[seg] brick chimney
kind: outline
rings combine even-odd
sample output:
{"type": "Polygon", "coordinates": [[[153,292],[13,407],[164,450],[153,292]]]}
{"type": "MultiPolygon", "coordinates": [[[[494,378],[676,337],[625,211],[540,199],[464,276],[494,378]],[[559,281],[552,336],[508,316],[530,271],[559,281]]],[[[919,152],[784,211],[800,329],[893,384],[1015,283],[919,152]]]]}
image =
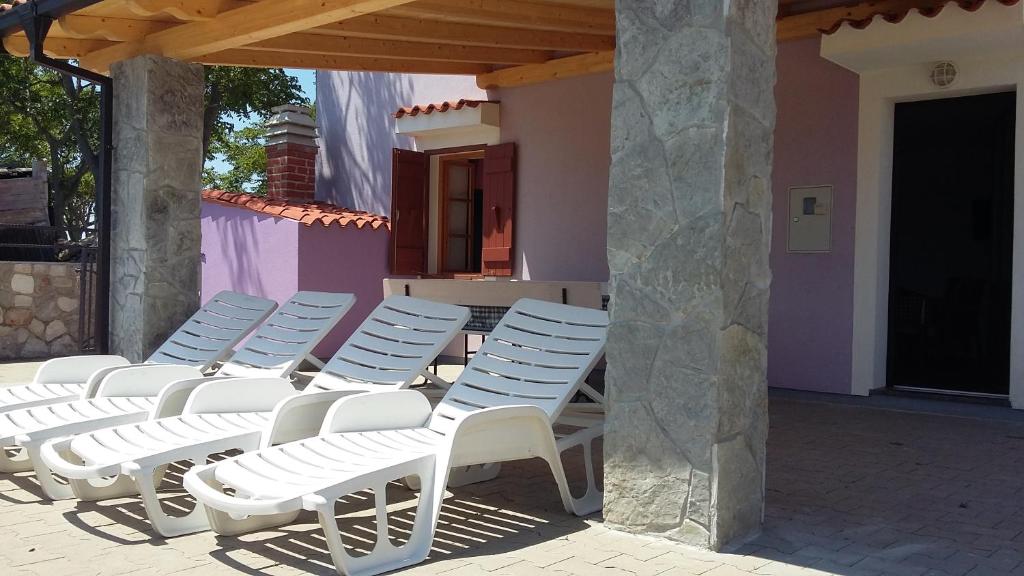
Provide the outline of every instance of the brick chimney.
{"type": "Polygon", "coordinates": [[[268,197],[273,199],[313,201],[315,189],[315,162],[318,149],[316,127],[308,108],[295,105],[283,105],[271,109],[274,113],[267,125],[266,144],[268,197]]]}

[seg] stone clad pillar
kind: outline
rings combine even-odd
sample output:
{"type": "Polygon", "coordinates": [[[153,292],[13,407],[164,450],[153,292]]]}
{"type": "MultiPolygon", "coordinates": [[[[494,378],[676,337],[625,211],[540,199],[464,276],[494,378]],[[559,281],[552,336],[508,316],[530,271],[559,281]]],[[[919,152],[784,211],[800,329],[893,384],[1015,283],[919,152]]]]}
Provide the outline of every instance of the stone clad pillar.
{"type": "Polygon", "coordinates": [[[765,452],[768,419],[766,393],[766,332],[770,274],[768,258],[771,227],[770,186],[774,116],[775,39],[774,26],[776,3],[762,0],[618,0],[617,7],[618,46],[616,55],[607,251],[612,273],[611,328],[607,350],[609,407],[605,444],[605,518],[610,525],[713,549],[757,532],[763,517],[765,452]]]}
{"type": "Polygon", "coordinates": [[[204,88],[203,66],[147,55],[114,64],[111,69],[114,85],[112,211],[110,323],[112,352],[138,362],[145,358],[198,307],[200,284],[200,206],[204,88]]]}

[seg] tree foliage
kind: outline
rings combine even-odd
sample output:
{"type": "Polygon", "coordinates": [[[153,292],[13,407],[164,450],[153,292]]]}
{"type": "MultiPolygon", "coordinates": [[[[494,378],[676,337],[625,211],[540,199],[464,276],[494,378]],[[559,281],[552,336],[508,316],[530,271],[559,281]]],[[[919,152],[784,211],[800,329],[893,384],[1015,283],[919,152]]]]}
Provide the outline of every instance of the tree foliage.
{"type": "MultiPolygon", "coordinates": [[[[97,86],[63,76],[20,58],[0,56],[0,157],[0,165],[29,166],[33,159],[47,159],[50,170],[50,203],[55,224],[64,225],[72,239],[79,238],[91,214],[98,168],[99,126],[99,90],[97,86]]],[[[204,171],[204,182],[239,191],[254,184],[258,187],[266,164],[258,131],[275,106],[288,103],[306,104],[298,80],[279,69],[207,67],[203,139],[203,155],[208,160],[219,153],[234,167],[223,176],[208,170],[204,171]],[[235,132],[233,119],[256,118],[256,124],[235,132]]]]}
{"type": "Polygon", "coordinates": [[[99,95],[97,86],[66,77],[18,58],[0,56],[0,127],[0,165],[29,166],[34,158],[48,161],[50,173],[50,203],[54,225],[64,225],[72,239],[79,239],[88,224],[95,187],[95,174],[98,169],[99,123],[99,95]]]}
{"type": "Polygon", "coordinates": [[[212,142],[210,153],[222,157],[231,167],[227,172],[218,172],[208,165],[204,170],[204,185],[216,189],[237,192],[246,192],[258,195],[265,195],[267,187],[266,177],[267,159],[263,138],[265,130],[264,123],[257,123],[230,132],[212,142]]]}

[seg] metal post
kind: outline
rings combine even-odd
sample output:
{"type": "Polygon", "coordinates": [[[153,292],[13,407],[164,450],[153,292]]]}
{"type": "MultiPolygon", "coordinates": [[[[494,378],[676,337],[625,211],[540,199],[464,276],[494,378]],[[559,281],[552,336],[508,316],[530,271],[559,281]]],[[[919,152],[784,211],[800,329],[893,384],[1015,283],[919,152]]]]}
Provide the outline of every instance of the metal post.
{"type": "Polygon", "coordinates": [[[51,15],[40,15],[38,5],[33,2],[31,14],[22,19],[22,24],[30,43],[30,61],[62,74],[84,79],[100,86],[100,121],[101,127],[99,157],[99,172],[96,176],[96,208],[98,252],[97,259],[97,279],[95,295],[95,331],[96,353],[108,354],[109,346],[110,248],[112,152],[113,82],[111,78],[45,55],[43,47],[48,32],[54,20],[51,15]]]}

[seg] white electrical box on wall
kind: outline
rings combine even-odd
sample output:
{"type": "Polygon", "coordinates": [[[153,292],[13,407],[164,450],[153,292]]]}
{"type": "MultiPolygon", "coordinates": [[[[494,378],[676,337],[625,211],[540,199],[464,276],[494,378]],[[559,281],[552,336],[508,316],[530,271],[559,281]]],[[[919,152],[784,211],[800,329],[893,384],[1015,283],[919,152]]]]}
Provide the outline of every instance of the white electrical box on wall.
{"type": "Polygon", "coordinates": [[[833,200],[833,186],[814,186],[812,187],[790,187],[789,192],[789,209],[787,251],[793,253],[814,253],[829,252],[831,248],[831,224],[833,200]]]}

